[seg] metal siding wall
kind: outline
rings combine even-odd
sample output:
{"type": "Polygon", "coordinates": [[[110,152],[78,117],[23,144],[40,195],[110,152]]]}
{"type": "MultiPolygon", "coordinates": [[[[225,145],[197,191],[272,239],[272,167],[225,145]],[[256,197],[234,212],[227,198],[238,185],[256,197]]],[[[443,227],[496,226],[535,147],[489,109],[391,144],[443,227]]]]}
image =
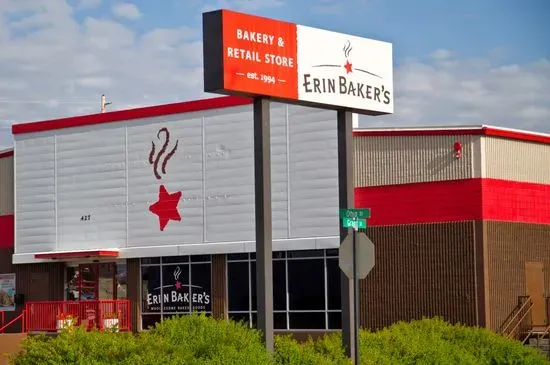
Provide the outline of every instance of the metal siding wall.
{"type": "Polygon", "coordinates": [[[550,184],[550,145],[538,143],[506,139],[494,137],[483,137],[485,140],[485,149],[487,176],[489,178],[509,180],[535,183],[550,184]]]}
{"type": "Polygon", "coordinates": [[[476,307],[475,232],[472,222],[450,223],[394,226],[368,227],[367,234],[375,244],[376,256],[376,265],[371,273],[360,284],[360,321],[362,326],[373,329],[379,329],[401,320],[407,321],[428,316],[441,316],[447,320],[472,325],[477,324],[476,307]]]}
{"type": "Polygon", "coordinates": [[[14,210],[14,191],[13,160],[13,156],[9,157],[0,158],[0,215],[9,215],[13,214],[14,210]]]}
{"type": "Polygon", "coordinates": [[[501,222],[490,222],[485,222],[487,234],[489,285],[489,302],[491,318],[491,329],[497,330],[506,318],[518,304],[518,296],[526,295],[525,274],[525,261],[542,261],[544,265],[546,295],[550,296],[550,225],[543,225],[501,222]]]}
{"type": "Polygon", "coordinates": [[[40,134],[15,137],[15,149],[16,153],[15,164],[15,178],[16,190],[15,195],[16,215],[15,219],[16,231],[16,240],[15,245],[16,253],[30,253],[56,250],[56,208],[55,193],[56,189],[55,164],[55,136],[40,134]]]}
{"type": "Polygon", "coordinates": [[[319,109],[300,107],[288,105],[289,119],[289,198],[289,218],[290,238],[334,236],[339,234],[338,219],[338,159],[336,125],[336,113],[319,109]]]}
{"type": "MultiPolygon", "coordinates": [[[[17,237],[16,254],[70,250],[129,248],[143,256],[143,248],[151,248],[151,254],[158,255],[157,247],[173,247],[173,251],[164,254],[196,254],[202,243],[235,243],[243,247],[254,242],[254,171],[252,106],[243,106],[52,131],[38,134],[16,135],[17,165],[17,237]],[[182,222],[171,220],[162,232],[158,217],[148,210],[158,199],[160,186],[165,186],[168,193],[183,192],[178,207],[182,222]],[[164,155],[160,159],[157,178],[149,161],[153,143],[155,147],[154,158],[162,148],[165,138],[162,128],[167,128],[171,137],[164,155]],[[162,171],[164,158],[178,142],[178,148],[162,171]],[[178,250],[193,244],[199,244],[193,252],[182,253],[178,250]]],[[[299,239],[297,243],[287,243],[297,249],[302,241],[310,248],[321,240],[333,239],[335,247],[338,243],[337,150],[335,112],[331,111],[273,103],[271,107],[272,131],[272,154],[273,236],[275,240],[299,239]]],[[[210,246],[223,253],[222,246],[210,246]]]]}
{"type": "Polygon", "coordinates": [[[126,239],[126,212],[125,139],[125,127],[110,128],[103,128],[96,130],[86,130],[79,133],[65,133],[56,136],[56,143],[57,219],[57,250],[86,249],[101,248],[107,241],[111,247],[124,247],[126,239]],[[83,222],[80,218],[89,214],[93,220],[83,222]]]}
{"type": "Polygon", "coordinates": [[[479,166],[473,160],[480,157],[477,153],[479,136],[461,135],[455,136],[376,136],[372,137],[358,136],[354,138],[355,146],[355,185],[359,187],[389,185],[461,179],[480,177],[481,172],[479,166]],[[455,158],[454,144],[457,140],[462,142],[462,156],[459,160],[455,158]]]}

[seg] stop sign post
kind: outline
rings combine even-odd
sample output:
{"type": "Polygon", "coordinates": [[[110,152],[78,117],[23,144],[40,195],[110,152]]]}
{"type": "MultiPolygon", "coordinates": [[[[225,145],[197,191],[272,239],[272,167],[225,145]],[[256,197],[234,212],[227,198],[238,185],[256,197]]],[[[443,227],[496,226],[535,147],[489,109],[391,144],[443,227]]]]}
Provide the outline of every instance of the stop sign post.
{"type": "Polygon", "coordinates": [[[364,279],[373,268],[375,263],[375,250],[373,242],[362,232],[356,232],[360,228],[367,228],[366,219],[370,218],[370,209],[341,209],[340,216],[344,228],[353,228],[352,232],[347,235],[340,245],[339,250],[339,264],[340,268],[349,279],[353,280],[354,316],[354,334],[355,346],[355,364],[359,364],[359,345],[358,341],[359,319],[359,300],[358,296],[359,292],[358,285],[359,278],[364,279]]]}

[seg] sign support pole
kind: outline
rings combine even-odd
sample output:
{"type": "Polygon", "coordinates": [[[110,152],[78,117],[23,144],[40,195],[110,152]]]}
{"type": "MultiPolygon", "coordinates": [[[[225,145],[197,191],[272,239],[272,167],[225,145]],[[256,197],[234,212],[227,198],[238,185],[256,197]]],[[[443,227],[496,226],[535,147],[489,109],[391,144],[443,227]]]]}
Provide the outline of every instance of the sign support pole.
{"type": "Polygon", "coordinates": [[[256,281],[257,303],[257,328],[261,331],[266,348],[269,352],[273,352],[273,296],[272,263],[272,216],[271,193],[270,130],[270,104],[268,99],[258,97],[254,99],[253,108],[254,130],[254,160],[255,192],[255,226],[256,248],[256,281]]]}
{"type": "MultiPolygon", "coordinates": [[[[354,208],[354,203],[353,159],[353,128],[352,113],[344,109],[337,109],[338,163],[339,204],[340,209],[354,208]]],[[[356,350],[355,346],[354,319],[355,308],[353,294],[352,282],[341,269],[340,271],[341,293],[342,325],[342,339],[344,348],[347,356],[353,359],[356,350]]],[[[344,240],[350,230],[339,224],[340,228],[340,243],[344,240]]]]}
{"type": "Polygon", "coordinates": [[[353,232],[352,240],[353,244],[353,286],[354,308],[354,332],[355,364],[358,365],[360,364],[359,359],[359,287],[358,270],[358,266],[357,247],[356,249],[357,241],[356,237],[357,235],[357,227],[354,227],[353,232]]]}

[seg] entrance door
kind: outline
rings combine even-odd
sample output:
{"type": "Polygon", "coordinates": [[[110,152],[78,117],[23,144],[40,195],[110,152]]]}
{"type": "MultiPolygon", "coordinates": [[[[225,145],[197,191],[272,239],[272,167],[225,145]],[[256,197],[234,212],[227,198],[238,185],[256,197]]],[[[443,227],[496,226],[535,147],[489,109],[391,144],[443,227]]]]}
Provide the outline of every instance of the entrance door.
{"type": "Polygon", "coordinates": [[[80,300],[112,300],[117,298],[116,289],[116,264],[111,262],[112,263],[96,263],[80,264],[79,267],[80,278],[79,297],[80,300]]]}
{"type": "Polygon", "coordinates": [[[532,321],[532,325],[536,326],[545,325],[547,322],[544,295],[544,271],[543,273],[544,266],[542,262],[525,262],[525,266],[526,294],[531,297],[533,304],[531,313],[532,321]]]}
{"type": "Polygon", "coordinates": [[[98,277],[99,275],[98,264],[92,263],[94,264],[79,264],[79,273],[80,277],[79,284],[79,300],[98,300],[98,277]]]}

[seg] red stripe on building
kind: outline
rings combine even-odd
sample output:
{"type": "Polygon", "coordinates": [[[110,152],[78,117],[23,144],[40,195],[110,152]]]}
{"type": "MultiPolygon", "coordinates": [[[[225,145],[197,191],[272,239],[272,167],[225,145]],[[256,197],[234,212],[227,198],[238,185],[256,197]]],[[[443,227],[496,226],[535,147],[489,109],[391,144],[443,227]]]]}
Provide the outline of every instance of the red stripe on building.
{"type": "Polygon", "coordinates": [[[214,109],[252,104],[252,99],[250,98],[231,96],[222,96],[213,98],[184,102],[145,107],[102,113],[44,121],[15,124],[12,127],[12,133],[17,134],[37,132],[99,124],[154,117],[214,109]]]}
{"type": "Polygon", "coordinates": [[[14,155],[14,151],[12,150],[7,150],[9,151],[0,152],[0,158],[5,158],[10,157],[14,155]]]}
{"type": "Polygon", "coordinates": [[[10,248],[14,246],[14,215],[4,215],[0,217],[0,248],[10,248]]]}
{"type": "Polygon", "coordinates": [[[371,208],[371,216],[368,225],[392,225],[430,223],[477,220],[487,220],[531,223],[550,224],[550,185],[517,182],[493,179],[466,179],[460,180],[385,186],[355,188],[355,203],[357,207],[371,208]]]}
{"type": "Polygon", "coordinates": [[[483,218],[487,220],[506,221],[546,224],[550,224],[550,185],[519,182],[494,179],[483,179],[482,183],[483,185],[483,218]]]}

